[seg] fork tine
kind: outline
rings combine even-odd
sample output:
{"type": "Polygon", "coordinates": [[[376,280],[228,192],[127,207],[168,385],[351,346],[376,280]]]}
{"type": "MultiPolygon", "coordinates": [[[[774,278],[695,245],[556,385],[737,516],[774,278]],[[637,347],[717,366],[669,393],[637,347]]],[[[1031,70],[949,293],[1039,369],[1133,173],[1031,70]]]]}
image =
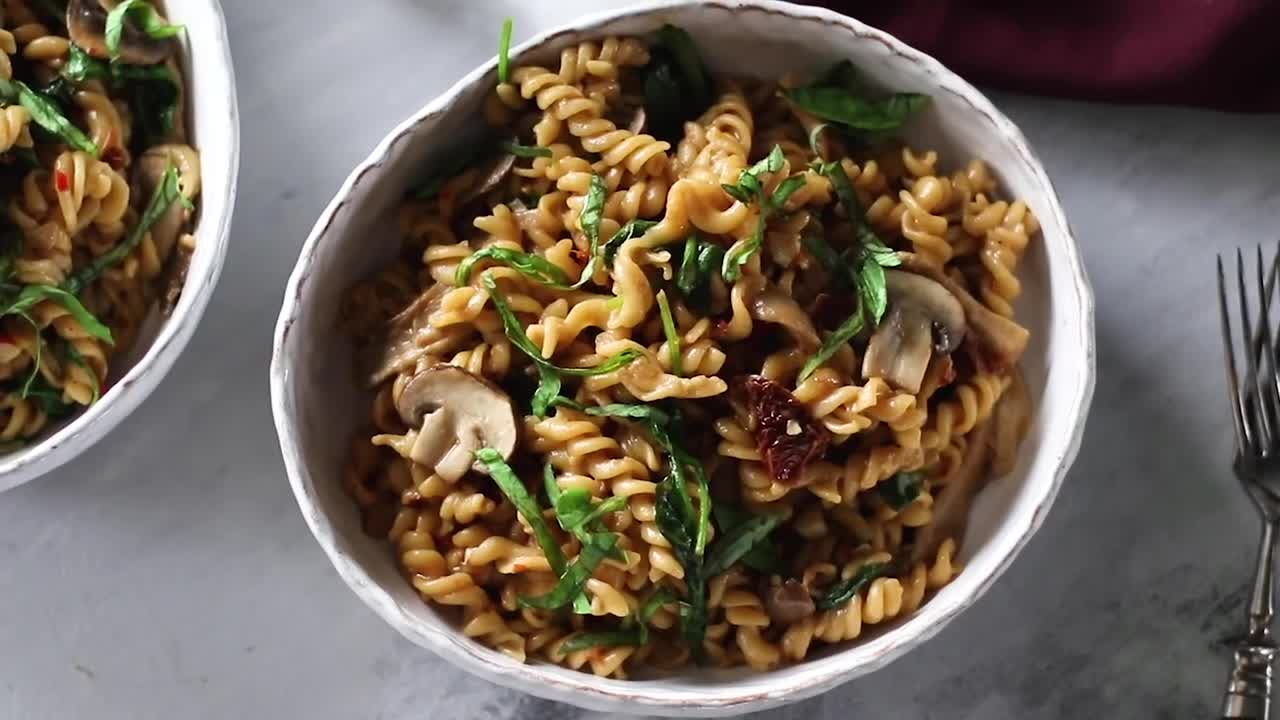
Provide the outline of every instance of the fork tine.
{"type": "MultiPolygon", "coordinates": [[[[1259,408],[1254,390],[1257,371],[1256,357],[1246,350],[1245,376],[1239,392],[1239,400],[1244,421],[1245,434],[1251,453],[1256,455],[1260,445],[1260,429],[1257,424],[1259,408]]],[[[1248,344],[1254,336],[1254,329],[1248,303],[1243,254],[1241,249],[1237,248],[1236,282],[1239,310],[1244,341],[1248,344]]]]}
{"type": "MultiPolygon", "coordinates": [[[[1269,311],[1275,288],[1277,279],[1277,265],[1273,262],[1271,270],[1267,278],[1262,296],[1266,299],[1263,302],[1265,308],[1269,311]]],[[[1255,358],[1260,358],[1264,346],[1260,334],[1252,336],[1252,342],[1250,349],[1255,358]]],[[[1280,247],[1277,252],[1280,253],[1280,247]]]]}
{"type": "Polygon", "coordinates": [[[1230,404],[1235,428],[1237,452],[1241,456],[1245,455],[1249,446],[1249,441],[1244,421],[1243,410],[1236,370],[1236,363],[1228,305],[1225,274],[1222,256],[1217,255],[1217,274],[1221,328],[1230,404]]]}
{"type": "Polygon", "coordinates": [[[1264,277],[1264,260],[1260,243],[1256,248],[1256,262],[1255,273],[1260,302],[1258,322],[1258,332],[1264,349],[1258,362],[1257,375],[1254,379],[1257,387],[1257,397],[1256,404],[1265,440],[1260,450],[1263,455],[1273,454],[1277,444],[1276,430],[1278,425],[1276,418],[1277,409],[1280,408],[1280,396],[1277,392],[1277,383],[1275,353],[1270,326],[1269,309],[1271,297],[1266,293],[1264,277]]]}

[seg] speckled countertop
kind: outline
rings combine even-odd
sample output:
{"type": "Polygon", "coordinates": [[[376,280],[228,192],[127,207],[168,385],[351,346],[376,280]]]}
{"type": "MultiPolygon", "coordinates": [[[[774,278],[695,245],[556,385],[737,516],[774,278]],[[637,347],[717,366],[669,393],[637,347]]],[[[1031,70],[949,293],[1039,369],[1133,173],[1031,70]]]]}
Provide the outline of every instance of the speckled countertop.
{"type": "MultiPolygon", "coordinates": [[[[203,324],[174,370],[146,404],[93,450],[54,474],[0,497],[0,719],[431,718],[586,719],[594,714],[514,693],[462,674],[389,630],[344,587],[304,527],[284,477],[268,406],[267,373],[271,331],[287,274],[312,223],[349,171],[393,125],[492,53],[500,18],[514,15],[519,38],[609,3],[587,0],[544,2],[312,1],[302,13],[295,2],[224,0],[239,78],[244,140],[240,193],[227,267],[203,324]]],[[[768,718],[973,718],[1191,718],[1213,716],[1227,668],[1221,640],[1240,626],[1256,530],[1255,516],[1226,470],[1229,435],[1211,298],[1213,254],[1237,244],[1280,240],[1280,119],[1163,108],[1118,108],[996,94],[995,101],[1026,131],[1054,178],[1083,249],[1096,292],[1099,382],[1084,447],[1045,526],[994,589],[932,641],[887,668],[816,699],[767,714],[768,718]]]]}

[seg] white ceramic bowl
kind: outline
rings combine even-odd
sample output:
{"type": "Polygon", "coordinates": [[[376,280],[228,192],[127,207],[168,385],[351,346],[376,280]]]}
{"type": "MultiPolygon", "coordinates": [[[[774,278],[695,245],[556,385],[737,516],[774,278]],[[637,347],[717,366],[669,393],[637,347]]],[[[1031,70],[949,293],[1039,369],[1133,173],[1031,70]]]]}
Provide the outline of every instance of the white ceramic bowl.
{"type": "Polygon", "coordinates": [[[352,174],[316,224],[290,280],[276,332],[271,379],[273,411],[290,480],[305,519],[343,579],[382,618],[409,639],[461,667],[500,684],[542,696],[600,710],[681,715],[732,715],[804,698],[881,667],[932,636],[991,585],[1041,523],[1078,448],[1095,377],[1092,297],[1078,252],[1051,183],[1018,129],[975,89],[930,58],[883,33],[832,12],[780,3],[719,0],[705,3],[676,2],[602,14],[534,38],[515,50],[514,61],[552,58],[548,51],[609,34],[645,34],[669,21],[690,31],[715,70],[777,73],[810,70],[849,57],[865,74],[889,89],[930,93],[934,99],[926,114],[912,123],[906,137],[919,146],[936,148],[957,167],[973,155],[988,160],[1008,193],[1027,200],[1042,223],[1043,234],[1024,260],[1025,294],[1018,311],[1034,335],[1024,366],[1037,408],[1016,472],[989,485],[976,503],[962,551],[963,572],[911,617],[867,641],[818,652],[806,662],[767,673],[695,670],[658,680],[612,681],[546,664],[522,665],[465,638],[402,579],[385,542],[364,536],[355,507],[342,490],[340,476],[351,436],[367,416],[369,399],[353,382],[350,345],[336,327],[338,302],[346,287],[392,259],[398,244],[393,209],[416,177],[469,133],[482,98],[494,84],[495,62],[478,68],[393,131],[352,174]]]}
{"type": "Polygon", "coordinates": [[[239,122],[232,60],[222,10],[218,0],[166,0],[166,13],[171,22],[187,26],[181,38],[181,59],[187,83],[187,116],[191,143],[201,152],[202,186],[194,235],[197,245],[180,300],[170,316],[160,319],[158,311],[147,323],[130,353],[112,361],[110,387],[96,403],[19,451],[0,457],[0,493],[58,468],[97,442],[138,406],[163,379],[190,339],[215,287],[225,257],[239,164],[239,122]]]}

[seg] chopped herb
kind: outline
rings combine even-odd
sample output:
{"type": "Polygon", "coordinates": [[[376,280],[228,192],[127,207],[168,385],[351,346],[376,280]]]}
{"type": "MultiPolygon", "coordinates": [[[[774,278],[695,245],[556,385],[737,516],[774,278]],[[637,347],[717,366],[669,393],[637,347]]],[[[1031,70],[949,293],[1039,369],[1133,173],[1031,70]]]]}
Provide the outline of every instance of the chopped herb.
{"type": "Polygon", "coordinates": [[[28,379],[20,391],[22,397],[33,402],[51,419],[57,419],[72,414],[76,408],[74,404],[65,401],[62,389],[54,387],[45,379],[42,373],[37,372],[28,379]]]}
{"type": "Polygon", "coordinates": [[[521,480],[504,460],[499,452],[492,448],[482,448],[474,452],[475,457],[486,465],[490,476],[503,494],[508,498],[529,525],[551,568],[558,576],[566,571],[566,560],[560,547],[547,524],[540,507],[521,480]]]}
{"type": "Polygon", "coordinates": [[[712,103],[712,88],[709,74],[695,42],[686,31],[671,25],[665,25],[657,32],[656,41],[651,49],[651,62],[645,67],[644,82],[645,108],[653,134],[665,139],[677,139],[680,135],[683,123],[699,116],[712,103]]]}
{"type": "Polygon", "coordinates": [[[782,515],[758,515],[739,523],[717,540],[707,555],[704,572],[707,577],[713,577],[724,572],[741,560],[759,545],[782,520],[782,515]]]}
{"type": "Polygon", "coordinates": [[[559,267],[542,256],[523,252],[500,246],[490,246],[477,251],[462,261],[455,272],[455,284],[460,287],[467,285],[476,264],[484,260],[491,260],[511,268],[541,284],[559,288],[567,288],[569,281],[567,274],[559,267]]]}
{"type": "Polygon", "coordinates": [[[153,225],[160,220],[175,202],[180,202],[189,209],[193,206],[181,190],[176,168],[170,164],[137,223],[125,240],[94,260],[64,282],[61,286],[71,294],[78,294],[110,267],[121,261],[133,251],[153,225]]]}
{"type": "Polygon", "coordinates": [[[826,338],[816,353],[803,366],[798,376],[798,382],[803,382],[842,347],[859,334],[865,326],[863,310],[860,301],[852,314],[834,331],[826,338]]]}
{"type": "Polygon", "coordinates": [[[73,148],[97,156],[100,150],[89,138],[66,117],[53,99],[45,94],[33,90],[21,81],[0,79],[0,101],[12,104],[19,104],[29,112],[33,120],[38,126],[62,139],[73,148]]]}
{"type": "Polygon", "coordinates": [[[618,542],[617,536],[611,533],[591,535],[589,542],[584,543],[578,555],[564,570],[556,587],[544,595],[532,597],[521,597],[517,600],[521,606],[540,609],[556,609],[567,605],[582,593],[585,584],[601,561],[610,556],[618,542]]]}
{"type": "MultiPolygon", "coordinates": [[[[770,537],[766,535],[758,540],[741,558],[741,562],[746,566],[760,573],[767,574],[780,574],[782,570],[782,563],[778,548],[770,537]]],[[[728,504],[716,501],[712,509],[716,522],[720,529],[721,537],[733,533],[737,527],[750,521],[757,516],[728,504]]]]}
{"type": "Polygon", "coordinates": [[[832,585],[824,596],[818,599],[815,604],[816,610],[823,611],[838,608],[849,602],[862,588],[882,574],[888,566],[881,563],[869,563],[862,566],[848,579],[839,581],[832,585]]]}
{"type": "Polygon", "coordinates": [[[623,621],[623,628],[619,630],[580,633],[567,640],[560,648],[560,652],[569,653],[594,647],[641,646],[648,643],[648,623],[657,610],[675,600],[673,593],[666,586],[655,591],[636,613],[623,621]]]}
{"type": "Polygon", "coordinates": [[[46,300],[59,304],[74,318],[84,332],[97,339],[110,344],[113,340],[110,329],[99,321],[93,314],[89,312],[74,294],[60,287],[41,284],[25,285],[19,293],[0,309],[0,317],[14,315],[26,317],[31,310],[39,303],[46,300]]]}
{"type": "Polygon", "coordinates": [[[507,83],[509,80],[509,74],[510,60],[509,56],[513,31],[513,20],[510,18],[506,18],[503,23],[500,35],[498,58],[498,64],[497,75],[499,83],[507,83]]]}
{"type": "Polygon", "coordinates": [[[696,552],[693,539],[695,519],[683,481],[673,471],[657,485],[655,503],[655,523],[685,570],[686,598],[680,607],[681,633],[695,659],[700,660],[703,656],[703,645],[707,623],[707,612],[703,558],[696,552]]]}
{"type": "Polygon", "coordinates": [[[180,88],[172,71],[165,65],[135,65],[120,63],[106,63],[93,57],[73,42],[69,47],[68,59],[56,80],[45,90],[48,94],[69,103],[74,89],[68,83],[78,84],[93,80],[105,80],[127,96],[132,114],[140,122],[139,140],[146,145],[150,145],[171,133],[176,121],[180,88]]]}
{"type": "Polygon", "coordinates": [[[116,86],[125,89],[133,116],[138,119],[141,131],[139,135],[143,143],[152,144],[170,135],[173,131],[179,109],[180,87],[170,68],[165,65],[142,66],[114,63],[111,70],[116,86]]]}
{"type": "Polygon", "coordinates": [[[763,194],[764,182],[761,176],[767,173],[777,173],[784,167],[785,157],[780,145],[775,145],[771,152],[765,157],[750,167],[741,171],[737,184],[721,184],[724,191],[736,199],[744,203],[749,203],[757,200],[763,194]]]}
{"type": "Polygon", "coordinates": [[[532,410],[537,417],[545,417],[560,395],[562,385],[561,374],[579,377],[600,375],[615,371],[631,363],[643,353],[636,349],[627,349],[608,359],[599,365],[588,368],[564,368],[555,365],[541,355],[540,349],[530,340],[515,314],[499,290],[491,274],[485,273],[482,277],[482,282],[503,322],[505,333],[512,344],[534,362],[539,374],[539,385],[533,397],[532,410]]]}
{"type": "Polygon", "coordinates": [[[521,158],[552,157],[553,153],[551,149],[547,147],[525,145],[512,141],[504,141],[499,144],[501,150],[521,158]]]}
{"type": "Polygon", "coordinates": [[[851,340],[866,327],[876,328],[887,309],[888,299],[883,267],[895,267],[901,263],[897,254],[882,241],[866,220],[865,211],[841,162],[814,163],[813,169],[829,178],[839,200],[854,227],[858,245],[838,255],[818,232],[807,232],[801,236],[805,247],[823,267],[833,274],[836,287],[855,287],[856,306],[849,318],[827,338],[815,355],[808,360],[801,370],[797,380],[803,382],[842,346],[851,340]]]}
{"type": "Polygon", "coordinates": [[[715,243],[702,240],[695,231],[686,240],[680,264],[676,276],[676,285],[691,307],[706,308],[710,302],[711,279],[721,266],[724,258],[724,249],[715,243]]]}
{"type": "Polygon", "coordinates": [[[825,86],[807,86],[782,91],[786,96],[800,108],[820,118],[838,124],[849,131],[883,132],[898,129],[906,119],[924,107],[929,102],[929,96],[915,93],[898,93],[882,100],[869,100],[854,94],[844,88],[825,86]]]}
{"type": "Polygon", "coordinates": [[[785,178],[770,196],[764,194],[764,181],[759,177],[765,173],[775,173],[781,171],[785,163],[785,157],[780,145],[775,145],[769,155],[749,168],[743,170],[737,183],[733,185],[725,184],[721,186],[727,194],[744,203],[755,201],[759,203],[759,216],[756,227],[751,237],[737,245],[724,255],[721,272],[726,283],[734,283],[741,275],[741,270],[763,245],[764,235],[770,217],[783,207],[792,194],[805,184],[805,178],[801,175],[785,178]]]}
{"type": "Polygon", "coordinates": [[[576,289],[581,287],[591,280],[595,273],[600,252],[599,241],[600,223],[603,217],[604,207],[608,192],[603,176],[593,173],[591,177],[589,189],[579,219],[579,224],[589,243],[589,258],[581,273],[580,278],[572,287],[576,289]]]}
{"type": "Polygon", "coordinates": [[[656,221],[639,219],[632,219],[617,230],[603,246],[603,256],[606,266],[611,267],[617,252],[626,241],[644,234],[657,223],[656,221]]]}
{"type": "Polygon", "coordinates": [[[138,26],[145,34],[154,39],[164,39],[174,37],[183,30],[183,26],[169,24],[147,0],[125,0],[113,8],[107,16],[105,30],[105,43],[112,60],[119,60],[125,24],[131,14],[137,22],[138,26]]]}
{"type": "Polygon", "coordinates": [[[664,333],[667,341],[671,373],[677,376],[683,376],[681,342],[665,291],[659,291],[656,297],[664,333]]]}
{"type": "Polygon", "coordinates": [[[900,511],[915,501],[919,496],[923,488],[923,474],[918,472],[908,472],[904,471],[895,474],[877,485],[877,491],[880,498],[891,508],[895,511],[900,511]]]}

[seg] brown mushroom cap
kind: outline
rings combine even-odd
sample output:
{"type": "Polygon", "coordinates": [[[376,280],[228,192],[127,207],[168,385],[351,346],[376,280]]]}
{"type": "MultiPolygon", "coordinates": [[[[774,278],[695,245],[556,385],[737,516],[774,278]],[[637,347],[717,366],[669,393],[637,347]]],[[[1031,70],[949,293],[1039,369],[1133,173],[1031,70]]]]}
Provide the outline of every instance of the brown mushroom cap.
{"type": "Polygon", "coordinates": [[[880,377],[906,392],[918,393],[934,349],[945,354],[954,351],[959,345],[966,331],[965,312],[957,298],[944,286],[927,277],[897,270],[885,269],[885,278],[888,301],[888,311],[870,341],[863,361],[863,376],[880,377]]]}
{"type": "MultiPolygon", "coordinates": [[[[111,59],[105,40],[105,31],[108,12],[118,4],[115,0],[69,0],[67,6],[66,21],[70,38],[74,43],[94,57],[103,60],[111,59]]],[[[126,20],[121,43],[119,61],[128,64],[149,65],[163,62],[175,53],[176,44],[172,38],[153,38],[126,20]]]]}
{"type": "Polygon", "coordinates": [[[410,451],[411,460],[433,469],[434,473],[448,482],[457,482],[470,468],[483,473],[488,471],[483,463],[475,462],[475,450],[486,447],[494,448],[507,460],[516,447],[519,426],[511,398],[499,387],[461,368],[450,365],[435,365],[419,372],[405,385],[396,401],[396,408],[404,422],[419,429],[410,451]]]}
{"type": "Polygon", "coordinates": [[[792,624],[815,613],[815,604],[808,590],[800,581],[792,578],[779,585],[772,585],[764,591],[764,605],[771,620],[783,625],[792,624]]]}
{"type": "Polygon", "coordinates": [[[451,349],[452,342],[427,348],[429,338],[436,334],[429,323],[429,318],[440,306],[441,301],[450,288],[446,284],[433,284],[408,306],[388,321],[384,334],[379,338],[365,345],[360,351],[359,368],[367,387],[375,387],[397,373],[413,367],[422,356],[433,350],[441,353],[451,349]]]}
{"type": "Polygon", "coordinates": [[[974,298],[959,284],[950,278],[936,266],[913,253],[897,253],[902,262],[902,269],[931,279],[946,288],[962,305],[970,336],[980,350],[981,359],[991,369],[1000,371],[1012,368],[1018,361],[1028,345],[1030,335],[1028,330],[1010,319],[996,314],[974,298]]]}

